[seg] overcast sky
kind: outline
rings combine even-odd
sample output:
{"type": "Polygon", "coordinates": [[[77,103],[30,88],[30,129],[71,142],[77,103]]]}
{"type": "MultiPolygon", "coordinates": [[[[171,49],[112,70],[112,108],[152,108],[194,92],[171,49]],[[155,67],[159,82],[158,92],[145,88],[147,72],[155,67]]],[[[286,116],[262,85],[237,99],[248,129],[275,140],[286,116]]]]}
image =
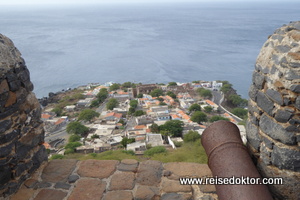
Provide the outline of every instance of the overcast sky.
{"type": "MultiPolygon", "coordinates": [[[[277,0],[0,0],[0,5],[19,4],[75,4],[104,3],[138,3],[136,2],[143,3],[158,3],[162,2],[163,3],[168,2],[172,3],[173,2],[235,2],[273,2],[277,0]]],[[[299,1],[297,0],[288,0],[291,1],[299,1]]]]}

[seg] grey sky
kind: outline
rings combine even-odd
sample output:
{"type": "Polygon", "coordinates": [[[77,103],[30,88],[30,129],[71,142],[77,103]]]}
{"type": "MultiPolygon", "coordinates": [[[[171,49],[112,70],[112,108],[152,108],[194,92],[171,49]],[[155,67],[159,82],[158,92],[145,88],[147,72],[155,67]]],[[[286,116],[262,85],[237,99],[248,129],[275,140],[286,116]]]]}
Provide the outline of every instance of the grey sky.
{"type": "MultiPolygon", "coordinates": [[[[171,2],[169,3],[178,2],[189,2],[187,1],[194,2],[274,2],[274,0],[0,0],[0,5],[21,4],[79,4],[100,3],[138,3],[136,2],[143,3],[150,3],[171,2]]],[[[298,1],[296,0],[289,0],[292,1],[298,1]]]]}

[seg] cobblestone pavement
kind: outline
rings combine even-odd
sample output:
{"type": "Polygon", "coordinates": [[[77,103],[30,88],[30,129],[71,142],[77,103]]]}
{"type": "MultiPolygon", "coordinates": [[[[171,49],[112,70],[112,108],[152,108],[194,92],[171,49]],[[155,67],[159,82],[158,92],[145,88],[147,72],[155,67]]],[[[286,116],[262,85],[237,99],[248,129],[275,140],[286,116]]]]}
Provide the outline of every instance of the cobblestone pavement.
{"type": "Polygon", "coordinates": [[[186,200],[190,199],[199,200],[213,200],[217,199],[214,185],[180,185],[179,181],[179,177],[195,177],[199,178],[204,177],[211,176],[211,172],[206,164],[188,163],[163,163],[151,160],[140,162],[130,159],[126,159],[121,161],[109,160],[88,160],[84,161],[70,160],[53,160],[49,162],[24,183],[16,194],[9,198],[9,200],[97,200],[143,200],[147,199],[152,200],[186,200]]]}

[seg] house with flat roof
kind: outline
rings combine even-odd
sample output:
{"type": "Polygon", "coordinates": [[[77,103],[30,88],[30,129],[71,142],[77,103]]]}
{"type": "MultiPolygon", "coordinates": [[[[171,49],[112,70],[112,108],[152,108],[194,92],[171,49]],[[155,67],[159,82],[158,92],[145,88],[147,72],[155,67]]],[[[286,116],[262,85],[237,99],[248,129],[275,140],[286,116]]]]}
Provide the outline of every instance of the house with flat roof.
{"type": "Polygon", "coordinates": [[[138,152],[142,152],[146,150],[146,143],[144,142],[135,142],[133,143],[127,144],[127,146],[126,150],[131,150],[137,153],[138,152]]]}
{"type": "Polygon", "coordinates": [[[147,133],[146,136],[146,144],[150,144],[152,147],[159,146],[163,146],[164,141],[161,134],[159,134],[147,133]]]}

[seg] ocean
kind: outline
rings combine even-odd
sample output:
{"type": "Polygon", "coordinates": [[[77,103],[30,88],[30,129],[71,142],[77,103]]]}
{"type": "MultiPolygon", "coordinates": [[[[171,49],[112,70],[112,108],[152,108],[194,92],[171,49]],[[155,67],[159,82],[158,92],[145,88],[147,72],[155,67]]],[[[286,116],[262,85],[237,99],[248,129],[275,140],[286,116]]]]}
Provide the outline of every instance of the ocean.
{"type": "Polygon", "coordinates": [[[248,92],[256,59],[262,46],[267,39],[276,29],[289,22],[299,20],[300,14],[300,3],[291,3],[285,1],[281,3],[203,3],[135,4],[116,4],[48,6],[1,6],[0,11],[0,33],[12,39],[15,45],[21,52],[31,73],[31,80],[34,85],[34,91],[39,98],[47,96],[49,92],[55,92],[68,88],[72,88],[90,83],[103,83],[111,81],[122,83],[128,81],[139,83],[166,83],[171,81],[182,82],[190,82],[196,80],[228,80],[242,97],[248,98],[248,92]]]}

